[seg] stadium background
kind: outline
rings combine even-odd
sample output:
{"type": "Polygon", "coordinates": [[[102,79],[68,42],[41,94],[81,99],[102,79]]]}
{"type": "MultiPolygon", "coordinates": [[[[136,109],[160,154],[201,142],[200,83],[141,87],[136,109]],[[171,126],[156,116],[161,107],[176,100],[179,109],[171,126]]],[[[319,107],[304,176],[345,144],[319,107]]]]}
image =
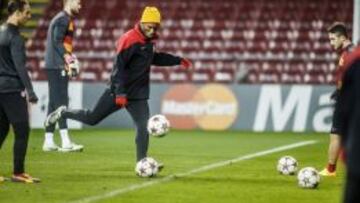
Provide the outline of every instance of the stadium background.
{"type": "MultiPolygon", "coordinates": [[[[83,70],[78,78],[71,83],[70,91],[71,107],[91,107],[96,101],[106,84],[112,65],[115,40],[135,23],[145,5],[154,5],[159,7],[163,15],[161,34],[157,49],[186,56],[194,62],[196,68],[190,73],[184,72],[178,67],[152,67],[151,113],[166,113],[174,127],[187,130],[172,130],[169,135],[161,139],[150,138],[149,154],[164,163],[166,167],[155,179],[141,179],[134,175],[134,131],[128,115],[123,112],[116,113],[94,128],[71,130],[72,138],[85,146],[85,152],[68,154],[41,152],[44,131],[42,126],[47,106],[46,78],[42,70],[43,66],[44,43],[47,27],[52,16],[61,9],[61,0],[30,0],[34,17],[21,32],[27,37],[28,68],[40,99],[39,104],[31,107],[32,126],[39,129],[32,129],[27,156],[27,172],[41,178],[43,182],[37,186],[7,183],[0,184],[0,202],[163,202],[210,203],[225,202],[270,203],[274,202],[301,203],[327,202],[336,203],[341,201],[345,174],[343,165],[339,164],[336,178],[323,178],[317,190],[302,190],[297,185],[295,177],[280,176],[274,168],[280,156],[293,155],[299,162],[299,167],[312,166],[321,170],[327,160],[328,134],[332,110],[328,95],[332,92],[337,55],[330,47],[325,28],[335,21],[344,21],[353,32],[353,41],[359,40],[360,0],[293,0],[289,1],[281,0],[190,0],[83,0],[83,8],[76,22],[77,28],[75,50],[82,63],[83,70]],[[287,148],[283,151],[272,151],[281,147],[309,141],[313,144],[295,148],[287,148]],[[239,163],[232,162],[217,168],[210,167],[239,157],[244,159],[239,163]],[[304,132],[315,131],[324,133],[304,132]]],[[[13,135],[9,135],[0,152],[0,175],[10,176],[12,169],[12,149],[13,135]]],[[[70,123],[73,128],[88,127],[75,123],[70,123]]],[[[0,0],[0,7],[4,8],[6,1],[0,0]]],[[[6,14],[2,9],[2,22],[6,14]]]]}
{"type": "MultiPolygon", "coordinates": [[[[119,36],[134,25],[139,19],[142,9],[147,5],[154,5],[160,8],[163,17],[160,35],[156,49],[187,57],[193,61],[195,70],[188,72],[176,67],[153,67],[151,71],[152,93],[150,103],[152,114],[163,113],[169,117],[173,127],[181,129],[232,129],[266,131],[328,131],[330,127],[332,102],[326,96],[331,93],[338,54],[332,50],[328,41],[326,28],[335,21],[345,22],[351,32],[354,24],[354,42],[358,39],[358,24],[352,19],[358,19],[354,0],[290,1],[281,0],[271,1],[258,0],[252,1],[218,1],[214,0],[206,1],[177,1],[137,1],[127,0],[123,1],[111,0],[104,1],[88,0],[83,2],[80,16],[76,19],[75,52],[81,62],[82,72],[70,85],[71,108],[92,108],[109,78],[115,52],[115,43],[119,36]],[[164,98],[173,87],[179,92],[184,92],[181,87],[188,88],[187,84],[193,84],[194,88],[206,89],[206,93],[201,92],[192,95],[178,94],[164,98]],[[176,108],[187,108],[193,111],[183,114],[171,111],[162,112],[169,102],[176,108]],[[231,101],[221,97],[223,90],[232,96],[231,101]],[[233,109],[232,114],[223,109],[229,107],[233,109]],[[217,122],[226,119],[224,124],[217,122]],[[264,99],[271,95],[270,99],[264,99]]],[[[32,4],[34,17],[23,31],[28,38],[27,47],[29,60],[27,66],[35,83],[36,90],[40,96],[40,104],[32,108],[32,126],[41,128],[47,108],[47,86],[44,82],[46,78],[44,71],[44,54],[46,33],[51,17],[61,9],[61,1],[33,0],[32,4]]],[[[131,128],[132,124],[130,117],[123,111],[103,121],[98,127],[110,127],[131,128]]],[[[82,128],[80,123],[70,122],[73,128],[82,128]]]]}

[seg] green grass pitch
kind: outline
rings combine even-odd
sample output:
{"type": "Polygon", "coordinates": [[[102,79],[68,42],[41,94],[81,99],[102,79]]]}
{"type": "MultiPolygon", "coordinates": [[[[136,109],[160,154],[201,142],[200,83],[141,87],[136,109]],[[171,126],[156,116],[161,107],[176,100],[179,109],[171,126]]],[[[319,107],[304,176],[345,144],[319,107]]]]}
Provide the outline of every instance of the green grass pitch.
{"type": "MultiPolygon", "coordinates": [[[[149,203],[203,203],[240,203],[288,203],[297,202],[306,203],[319,202],[336,203],[341,202],[344,177],[344,164],[339,164],[338,176],[334,178],[322,178],[319,188],[314,190],[302,189],[297,186],[296,176],[283,176],[278,174],[275,168],[278,159],[284,155],[294,156],[300,164],[299,168],[306,166],[312,166],[318,169],[322,169],[326,163],[328,140],[327,134],[303,133],[262,133],[227,131],[221,132],[183,131],[173,131],[167,136],[163,138],[151,138],[150,143],[149,155],[165,164],[165,169],[155,178],[146,179],[137,177],[134,172],[135,158],[134,130],[96,129],[85,129],[87,130],[71,131],[73,140],[86,146],[82,153],[74,153],[42,152],[43,130],[33,130],[30,139],[26,164],[27,172],[34,176],[43,179],[41,184],[26,184],[7,182],[0,183],[0,202],[22,203],[27,202],[79,202],[95,197],[101,198],[94,202],[149,203]],[[270,149],[307,140],[317,140],[316,144],[301,147],[257,157],[210,170],[182,177],[165,180],[172,175],[185,173],[203,166],[270,149]],[[143,188],[130,191],[130,187],[149,184],[143,188]],[[111,192],[118,191],[124,189],[123,193],[112,196],[111,192]]],[[[12,169],[12,150],[13,136],[11,133],[0,151],[0,175],[10,176],[12,169]]]]}

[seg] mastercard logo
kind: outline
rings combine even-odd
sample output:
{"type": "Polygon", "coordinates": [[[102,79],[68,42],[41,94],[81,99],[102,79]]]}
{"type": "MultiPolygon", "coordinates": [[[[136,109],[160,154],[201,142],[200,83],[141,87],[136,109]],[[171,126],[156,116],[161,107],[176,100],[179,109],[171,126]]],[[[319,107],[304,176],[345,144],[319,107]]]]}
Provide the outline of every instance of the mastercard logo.
{"type": "Polygon", "coordinates": [[[216,84],[211,84],[198,87],[191,84],[184,84],[182,85],[176,85],[170,88],[163,96],[161,107],[161,112],[170,120],[172,127],[180,129],[189,129],[200,128],[206,130],[224,130],[229,128],[234,122],[239,112],[239,104],[233,92],[224,85],[216,84]]]}

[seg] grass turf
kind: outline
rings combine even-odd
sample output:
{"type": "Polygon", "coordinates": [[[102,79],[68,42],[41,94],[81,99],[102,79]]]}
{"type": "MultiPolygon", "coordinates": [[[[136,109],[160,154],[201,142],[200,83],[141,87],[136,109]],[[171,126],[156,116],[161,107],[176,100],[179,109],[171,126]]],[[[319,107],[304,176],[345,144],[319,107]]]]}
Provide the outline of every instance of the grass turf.
{"type": "MultiPolygon", "coordinates": [[[[284,155],[292,155],[299,161],[300,167],[311,166],[321,170],[326,161],[327,153],[328,138],[325,134],[273,133],[261,133],[226,131],[222,132],[182,131],[174,131],[164,138],[151,138],[149,154],[165,164],[165,169],[158,177],[151,179],[140,178],[134,175],[135,155],[134,133],[132,130],[89,129],[78,131],[72,131],[72,137],[76,142],[86,145],[83,153],[65,153],[51,152],[45,153],[41,151],[43,132],[39,130],[32,131],[29,146],[26,166],[27,172],[34,176],[42,179],[42,183],[29,185],[8,182],[0,183],[0,202],[68,202],[93,196],[106,194],[114,190],[161,179],[169,175],[183,173],[202,166],[273,148],[306,140],[318,140],[317,144],[302,147],[263,156],[196,174],[191,175],[101,200],[98,202],[154,202],[159,203],[164,202],[181,202],[192,203],[205,202],[209,203],[228,202],[262,203],[281,202],[297,202],[306,203],[322,201],[332,203],[341,201],[344,173],[343,167],[339,167],[337,178],[323,178],[318,189],[312,190],[301,189],[297,185],[295,176],[280,176],[275,169],[277,160],[284,155]]],[[[9,136],[0,152],[0,175],[10,176],[12,169],[12,149],[13,135],[9,136]]]]}

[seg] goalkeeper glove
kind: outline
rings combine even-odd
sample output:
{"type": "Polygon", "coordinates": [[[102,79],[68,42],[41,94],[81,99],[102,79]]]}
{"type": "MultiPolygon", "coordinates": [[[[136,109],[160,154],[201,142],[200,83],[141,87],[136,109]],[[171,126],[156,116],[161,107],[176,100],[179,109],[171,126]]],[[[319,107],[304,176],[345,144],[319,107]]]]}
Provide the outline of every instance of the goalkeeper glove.
{"type": "Polygon", "coordinates": [[[79,74],[80,66],[79,62],[77,58],[74,54],[66,54],[64,57],[66,65],[66,69],[67,73],[70,77],[75,77],[79,74]]]}

